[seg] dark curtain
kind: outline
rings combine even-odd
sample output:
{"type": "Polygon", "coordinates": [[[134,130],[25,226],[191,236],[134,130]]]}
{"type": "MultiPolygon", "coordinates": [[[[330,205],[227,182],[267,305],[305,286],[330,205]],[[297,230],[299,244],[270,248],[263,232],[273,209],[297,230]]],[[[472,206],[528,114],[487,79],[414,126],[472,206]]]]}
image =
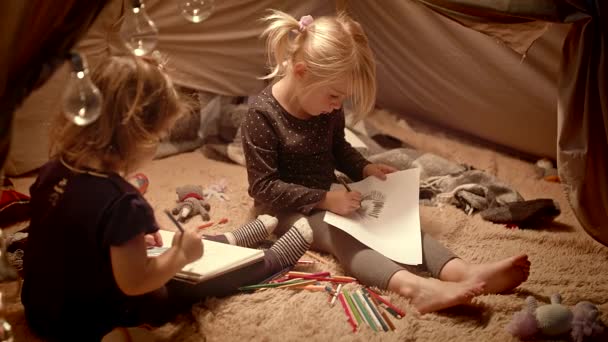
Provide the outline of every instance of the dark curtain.
{"type": "Polygon", "coordinates": [[[0,171],[4,165],[9,149],[13,113],[29,93],[46,81],[54,71],[56,67],[63,63],[65,55],[86,32],[108,0],[65,0],[60,2],[47,0],[9,0],[0,2],[0,171]]]}
{"type": "Polygon", "coordinates": [[[602,0],[418,0],[434,10],[469,27],[494,36],[521,53],[525,53],[526,48],[516,34],[506,35],[494,35],[497,30],[520,31],[528,46],[533,42],[528,31],[537,30],[538,36],[543,33],[542,26],[526,24],[533,22],[571,23],[571,27],[564,45],[559,81],[558,104],[558,133],[557,150],[559,174],[569,201],[581,225],[595,239],[608,247],[608,62],[608,1],[602,0]],[[488,30],[489,23],[497,26],[495,30],[488,30]]]}

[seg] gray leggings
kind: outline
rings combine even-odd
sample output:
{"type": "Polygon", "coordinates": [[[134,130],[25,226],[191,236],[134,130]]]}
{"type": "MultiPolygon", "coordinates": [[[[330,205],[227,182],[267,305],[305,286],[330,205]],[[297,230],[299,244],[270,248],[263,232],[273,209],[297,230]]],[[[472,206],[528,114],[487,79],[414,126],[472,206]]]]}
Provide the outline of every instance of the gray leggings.
{"type": "MultiPolygon", "coordinates": [[[[264,206],[257,206],[253,209],[257,215],[265,213],[278,217],[279,223],[275,233],[279,236],[286,232],[298,218],[306,217],[314,234],[311,249],[333,255],[349,274],[357,278],[360,283],[382,289],[387,289],[390,278],[397,272],[401,270],[416,271],[417,267],[397,263],[363,244],[345,232],[328,224],[323,221],[325,211],[315,211],[311,216],[306,216],[299,213],[278,213],[264,206]]],[[[428,271],[433,277],[438,278],[443,266],[450,260],[457,257],[450,251],[429,235],[422,233],[423,270],[428,271]]]]}

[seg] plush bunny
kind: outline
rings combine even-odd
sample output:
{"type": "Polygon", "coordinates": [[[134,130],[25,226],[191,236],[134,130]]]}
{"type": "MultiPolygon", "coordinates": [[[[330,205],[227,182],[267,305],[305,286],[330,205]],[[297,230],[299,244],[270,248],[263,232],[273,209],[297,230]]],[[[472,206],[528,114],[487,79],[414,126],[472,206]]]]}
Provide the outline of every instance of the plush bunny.
{"type": "Polygon", "coordinates": [[[597,336],[603,333],[604,327],[599,317],[599,310],[594,304],[584,301],[577,303],[573,310],[562,304],[560,294],[554,294],[551,298],[551,304],[539,306],[535,298],[531,296],[526,299],[526,306],[520,311],[515,313],[511,321],[506,327],[507,332],[521,339],[529,339],[535,337],[539,334],[546,337],[552,337],[562,335],[570,332],[573,341],[582,342],[587,337],[597,336]]]}
{"type": "Polygon", "coordinates": [[[177,215],[179,221],[184,222],[198,213],[204,221],[210,220],[210,214],[209,216],[210,207],[209,203],[204,199],[202,187],[194,185],[187,185],[176,188],[176,191],[178,198],[176,206],[172,210],[173,215],[177,215]]]}

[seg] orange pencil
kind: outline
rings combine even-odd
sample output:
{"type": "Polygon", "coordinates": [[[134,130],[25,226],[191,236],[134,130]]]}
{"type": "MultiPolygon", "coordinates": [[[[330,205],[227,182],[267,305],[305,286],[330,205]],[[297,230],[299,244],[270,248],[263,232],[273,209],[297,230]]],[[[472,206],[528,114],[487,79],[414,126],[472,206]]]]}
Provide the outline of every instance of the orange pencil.
{"type": "Polygon", "coordinates": [[[208,222],[201,225],[196,228],[198,229],[202,229],[210,227],[214,225],[214,222],[212,221],[210,222],[208,222]]]}

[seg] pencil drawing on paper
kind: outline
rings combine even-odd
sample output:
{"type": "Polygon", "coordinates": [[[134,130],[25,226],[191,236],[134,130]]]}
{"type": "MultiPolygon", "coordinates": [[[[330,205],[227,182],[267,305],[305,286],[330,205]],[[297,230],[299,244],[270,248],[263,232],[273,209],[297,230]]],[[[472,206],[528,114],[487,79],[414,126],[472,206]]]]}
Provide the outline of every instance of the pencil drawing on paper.
{"type": "Polygon", "coordinates": [[[375,190],[371,190],[370,192],[363,195],[360,208],[356,212],[357,219],[359,220],[378,219],[380,216],[385,205],[386,197],[382,192],[375,190]]]}

